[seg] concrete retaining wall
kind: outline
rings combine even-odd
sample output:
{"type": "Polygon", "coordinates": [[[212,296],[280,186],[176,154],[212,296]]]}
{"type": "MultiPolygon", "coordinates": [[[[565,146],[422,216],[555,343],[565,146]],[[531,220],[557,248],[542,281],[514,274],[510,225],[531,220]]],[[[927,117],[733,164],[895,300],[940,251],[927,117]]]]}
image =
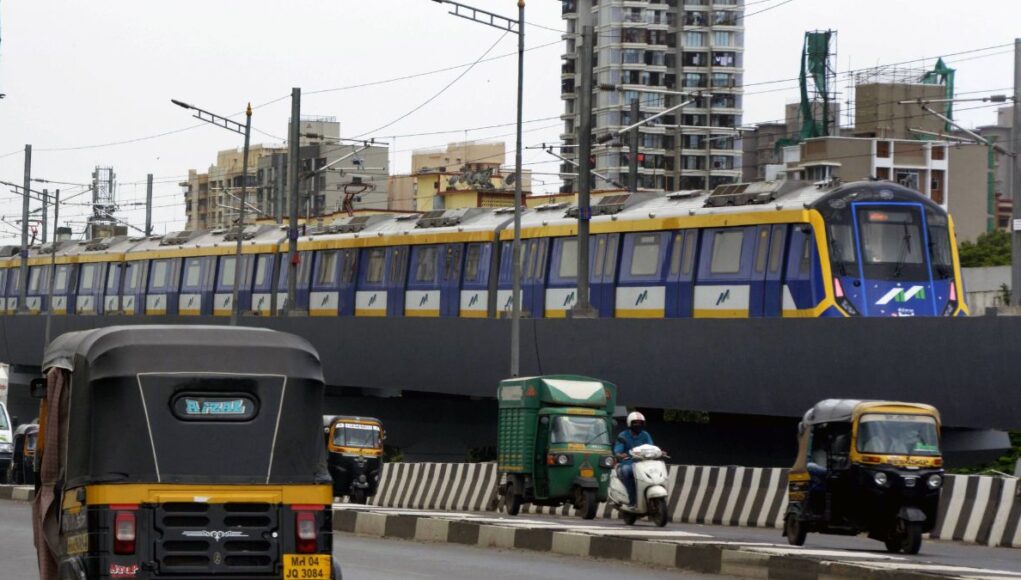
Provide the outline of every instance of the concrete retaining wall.
{"type": "MultiPolygon", "coordinates": [[[[787,505],[787,470],[778,468],[673,466],[669,467],[669,479],[671,521],[681,523],[780,528],[787,505]]],[[[498,476],[495,464],[413,463],[384,464],[379,493],[370,501],[374,505],[385,507],[455,511],[502,511],[496,491],[498,476]]],[[[1017,479],[986,476],[951,476],[946,476],[937,523],[931,537],[939,539],[956,540],[994,546],[1021,547],[1021,489],[1017,479]]],[[[574,516],[574,509],[569,506],[557,508],[527,505],[522,508],[523,513],[574,516]]],[[[616,518],[618,513],[607,504],[602,504],[599,513],[602,518],[616,518]]]]}

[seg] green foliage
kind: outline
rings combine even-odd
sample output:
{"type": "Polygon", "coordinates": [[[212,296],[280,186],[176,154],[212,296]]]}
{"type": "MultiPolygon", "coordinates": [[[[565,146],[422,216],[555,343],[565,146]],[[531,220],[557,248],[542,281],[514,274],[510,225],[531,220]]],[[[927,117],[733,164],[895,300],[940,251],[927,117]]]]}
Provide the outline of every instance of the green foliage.
{"type": "Polygon", "coordinates": [[[994,462],[976,467],[952,469],[951,472],[958,474],[972,474],[983,473],[992,470],[998,471],[1009,475],[1013,475],[1018,459],[1021,459],[1021,431],[1014,431],[1009,433],[1012,449],[994,462]]]}
{"type": "Polygon", "coordinates": [[[710,417],[707,412],[699,411],[679,410],[667,409],[663,411],[663,421],[668,422],[706,424],[710,423],[710,417]]]}
{"type": "Polygon", "coordinates": [[[404,461],[404,457],[403,452],[400,447],[388,445],[384,445],[383,461],[386,463],[396,463],[404,461]]]}
{"type": "Polygon", "coordinates": [[[975,242],[962,242],[959,247],[961,267],[974,267],[1005,266],[1011,264],[1011,234],[1001,230],[997,230],[980,235],[975,242]]]}
{"type": "Polygon", "coordinates": [[[469,447],[466,458],[467,462],[471,463],[475,463],[493,461],[497,461],[497,452],[495,446],[483,446],[470,448],[469,447]]]}

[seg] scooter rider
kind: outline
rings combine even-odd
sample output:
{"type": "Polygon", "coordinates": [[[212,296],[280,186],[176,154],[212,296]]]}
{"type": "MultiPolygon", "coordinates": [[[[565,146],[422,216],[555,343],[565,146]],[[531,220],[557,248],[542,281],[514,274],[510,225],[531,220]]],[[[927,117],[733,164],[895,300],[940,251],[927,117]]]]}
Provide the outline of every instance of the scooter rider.
{"type": "Polygon", "coordinates": [[[619,461],[618,468],[618,475],[627,488],[630,506],[634,506],[636,502],[636,483],[633,468],[633,462],[629,452],[634,448],[644,444],[652,445],[653,441],[649,433],[644,430],[645,424],[645,416],[638,411],[630,413],[627,417],[627,430],[621,432],[617,437],[614,447],[614,452],[619,461]]]}

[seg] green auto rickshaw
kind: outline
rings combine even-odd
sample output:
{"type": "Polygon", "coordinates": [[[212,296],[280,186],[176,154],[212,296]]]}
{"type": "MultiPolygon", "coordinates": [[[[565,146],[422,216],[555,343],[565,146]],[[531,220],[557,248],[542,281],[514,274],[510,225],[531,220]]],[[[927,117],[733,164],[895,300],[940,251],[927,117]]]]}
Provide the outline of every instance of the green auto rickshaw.
{"type": "Polygon", "coordinates": [[[599,502],[607,500],[610,469],[614,466],[611,442],[612,418],[616,402],[616,388],[613,384],[593,378],[570,375],[546,376],[508,379],[501,382],[498,391],[499,410],[498,433],[498,467],[500,474],[499,491],[510,515],[517,515],[523,503],[550,506],[570,504],[586,519],[594,519],[599,502]]]}

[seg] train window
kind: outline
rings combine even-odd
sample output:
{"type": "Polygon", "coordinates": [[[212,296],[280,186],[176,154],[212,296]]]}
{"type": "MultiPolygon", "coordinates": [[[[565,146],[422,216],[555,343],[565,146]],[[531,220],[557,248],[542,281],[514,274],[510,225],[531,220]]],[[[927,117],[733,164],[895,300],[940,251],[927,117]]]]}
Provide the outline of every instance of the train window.
{"type": "Polygon", "coordinates": [[[932,225],[934,221],[930,219],[929,231],[928,233],[930,249],[930,257],[934,275],[939,279],[948,279],[953,277],[952,258],[949,231],[946,225],[932,225]]]}
{"type": "Polygon", "coordinates": [[[671,253],[671,257],[670,274],[675,276],[680,273],[682,247],[684,234],[682,233],[675,233],[673,239],[671,253]]]}
{"type": "Polygon", "coordinates": [[[925,260],[922,251],[922,236],[913,212],[891,211],[866,211],[861,214],[861,232],[863,261],[870,264],[920,264],[925,260]]]}
{"type": "Polygon", "coordinates": [[[220,258],[219,286],[229,288],[233,288],[233,286],[236,274],[236,258],[233,256],[224,256],[220,258]]]}
{"type": "Polygon", "coordinates": [[[257,256],[255,278],[255,286],[263,286],[266,282],[268,278],[270,270],[272,269],[272,257],[266,254],[257,256]]]}
{"type": "Polygon", "coordinates": [[[712,274],[734,274],[741,271],[741,255],[745,232],[739,228],[732,230],[718,230],[713,237],[713,243],[710,270],[712,274]]]}
{"type": "MultiPolygon", "coordinates": [[[[81,282],[79,288],[83,290],[91,291],[95,285],[97,264],[86,264],[82,266],[81,275],[81,282]]],[[[60,288],[59,284],[55,283],[55,290],[60,288]]],[[[61,277],[58,270],[57,278],[61,277]]],[[[66,278],[66,272],[65,274],[65,280],[66,278]]]]}
{"type": "Polygon", "coordinates": [[[62,265],[57,267],[54,277],[54,292],[60,293],[62,292],[66,292],[67,288],[68,267],[67,265],[62,265]]]}
{"type": "Polygon", "coordinates": [[[602,236],[597,239],[596,256],[593,270],[593,274],[598,276],[602,271],[606,256],[606,238],[602,236]]]}
{"type": "MultiPolygon", "coordinates": [[[[833,262],[841,265],[842,274],[846,274],[846,265],[852,265],[857,263],[853,231],[851,225],[843,224],[833,224],[829,226],[829,234],[830,238],[829,243],[833,262]]],[[[810,236],[806,236],[806,247],[810,241],[810,236]]]]}
{"type": "MultiPolygon", "coordinates": [[[[611,236],[607,244],[606,258],[604,263],[603,276],[609,276],[612,278],[615,274],[618,238],[617,236],[611,236]]],[[[599,270],[596,271],[598,275],[599,270]]]]}
{"type": "Polygon", "coordinates": [[[768,268],[771,273],[778,272],[781,265],[784,245],[784,230],[781,228],[776,228],[775,231],[774,238],[771,242],[770,247],[769,264],[768,268]]]}
{"type": "Polygon", "coordinates": [[[139,288],[140,284],[142,269],[142,263],[137,261],[126,263],[126,272],[124,286],[125,291],[134,291],[139,288]]]}
{"type": "Polygon", "coordinates": [[[397,247],[392,252],[390,274],[390,280],[403,283],[406,265],[406,252],[409,251],[407,247],[397,247]]]}
{"type": "Polygon", "coordinates": [[[576,278],[578,266],[578,246],[577,239],[573,238],[566,238],[562,240],[560,262],[558,275],[562,278],[576,278]]]}
{"type": "Polygon", "coordinates": [[[467,247],[464,278],[466,282],[474,282],[478,281],[480,270],[479,265],[481,257],[481,245],[477,244],[472,244],[467,247]]]}
{"type": "Polygon", "coordinates": [[[444,269],[444,280],[448,281],[456,277],[459,269],[460,253],[460,245],[448,245],[445,250],[444,269]]]}
{"type": "Polygon", "coordinates": [[[385,264],[385,250],[381,248],[377,248],[369,251],[369,257],[366,272],[366,282],[371,283],[382,283],[385,264]]]}
{"type": "Polygon", "coordinates": [[[161,289],[166,286],[169,275],[169,263],[165,260],[157,260],[152,262],[152,272],[150,278],[150,287],[153,289],[161,289]]]}
{"type": "Polygon", "coordinates": [[[632,252],[630,274],[633,276],[650,276],[658,274],[660,262],[660,235],[643,235],[639,236],[635,239],[632,252]]]}
{"type": "Polygon", "coordinates": [[[335,280],[336,263],[338,255],[337,251],[321,251],[319,254],[319,262],[316,283],[320,285],[331,284],[335,280]]]}
{"type": "Polygon", "coordinates": [[[532,274],[532,280],[542,280],[544,277],[547,248],[548,244],[546,240],[538,240],[538,254],[532,274]]]}
{"type": "Polygon", "coordinates": [[[764,271],[766,266],[766,261],[768,249],[769,233],[769,227],[761,227],[759,231],[755,262],[755,272],[760,273],[764,271]]]}
{"type": "Polygon", "coordinates": [[[32,267],[30,272],[29,287],[29,292],[34,292],[47,289],[46,282],[48,278],[47,274],[50,266],[38,266],[36,267],[32,267]]]}
{"type": "Polygon", "coordinates": [[[343,263],[343,270],[341,275],[343,283],[348,284],[353,282],[356,270],[357,262],[357,250],[345,250],[342,254],[344,258],[343,263]]]}
{"type": "MultiPolygon", "coordinates": [[[[202,267],[201,258],[190,258],[186,260],[185,271],[184,286],[191,288],[199,286],[201,279],[201,275],[202,267]]],[[[221,269],[225,269],[227,258],[221,258],[221,269]]]]}
{"type": "Polygon", "coordinates": [[[535,266],[536,256],[538,249],[538,240],[532,240],[528,243],[527,262],[523,270],[523,278],[526,280],[530,280],[535,266]]]}
{"type": "Polygon", "coordinates": [[[420,282],[431,282],[435,280],[436,276],[436,271],[437,249],[434,245],[433,246],[420,247],[417,253],[417,260],[415,277],[415,281],[420,282]]]}
{"type": "Polygon", "coordinates": [[[118,282],[118,278],[117,274],[120,267],[124,266],[120,264],[111,264],[111,267],[108,269],[106,279],[106,289],[108,293],[116,293],[118,282]]]}
{"type": "Polygon", "coordinates": [[[812,250],[814,242],[810,228],[803,231],[805,235],[803,246],[802,254],[799,265],[799,274],[806,277],[810,272],[812,256],[812,250]]]}
{"type": "Polygon", "coordinates": [[[698,230],[691,230],[686,233],[683,253],[682,270],[682,274],[686,276],[690,275],[693,269],[694,265],[698,235],[698,230]]]}

